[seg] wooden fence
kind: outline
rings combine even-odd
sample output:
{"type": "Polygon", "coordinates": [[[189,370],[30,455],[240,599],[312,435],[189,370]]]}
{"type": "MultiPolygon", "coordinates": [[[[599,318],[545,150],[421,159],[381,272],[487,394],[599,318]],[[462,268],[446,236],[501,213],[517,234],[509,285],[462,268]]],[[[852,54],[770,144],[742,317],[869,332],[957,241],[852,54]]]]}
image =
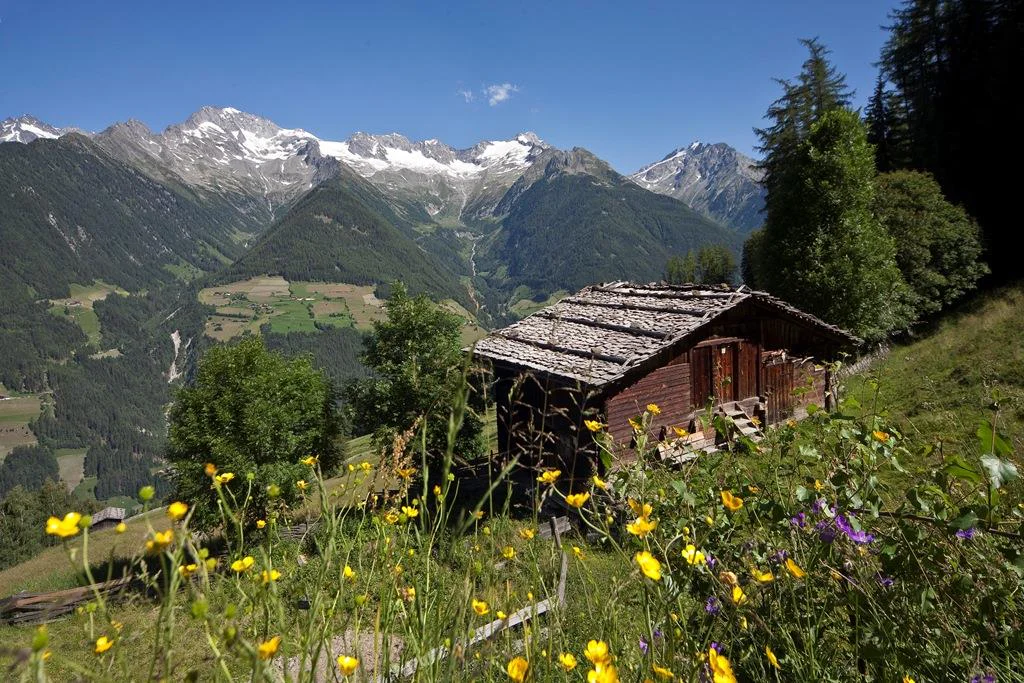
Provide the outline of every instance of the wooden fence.
{"type": "Polygon", "coordinates": [[[69,589],[46,593],[33,593],[21,592],[0,601],[0,622],[12,625],[45,623],[72,612],[77,607],[94,599],[97,592],[105,597],[112,596],[127,587],[132,582],[132,577],[125,577],[120,579],[69,589]]]}

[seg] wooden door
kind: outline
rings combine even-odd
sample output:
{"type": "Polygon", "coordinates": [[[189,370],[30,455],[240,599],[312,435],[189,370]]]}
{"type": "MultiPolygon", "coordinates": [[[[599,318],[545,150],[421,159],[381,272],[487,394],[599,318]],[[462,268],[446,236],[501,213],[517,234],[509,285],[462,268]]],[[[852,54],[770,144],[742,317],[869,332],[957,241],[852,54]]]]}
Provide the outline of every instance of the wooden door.
{"type": "Polygon", "coordinates": [[[714,367],[713,388],[717,403],[722,403],[737,400],[737,379],[738,343],[727,343],[711,347],[714,367]]]}
{"type": "Polygon", "coordinates": [[[701,410],[705,408],[709,399],[713,396],[714,386],[712,346],[705,346],[692,349],[690,353],[691,359],[691,401],[693,410],[701,410]]]}
{"type": "Polygon", "coordinates": [[[746,341],[742,341],[739,346],[739,353],[737,365],[736,392],[737,400],[742,400],[760,395],[759,376],[759,357],[757,344],[746,341]]]}
{"type": "Polygon", "coordinates": [[[793,365],[791,361],[786,361],[764,366],[764,394],[767,404],[767,418],[769,424],[774,424],[782,421],[791,416],[793,400],[793,365]]]}

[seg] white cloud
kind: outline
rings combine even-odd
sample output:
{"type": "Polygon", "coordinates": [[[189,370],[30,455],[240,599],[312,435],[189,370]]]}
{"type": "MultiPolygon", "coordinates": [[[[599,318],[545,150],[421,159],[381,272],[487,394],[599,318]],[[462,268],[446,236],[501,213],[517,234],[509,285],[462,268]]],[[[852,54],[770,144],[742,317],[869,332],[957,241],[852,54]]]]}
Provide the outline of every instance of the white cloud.
{"type": "Polygon", "coordinates": [[[472,90],[464,89],[460,89],[457,93],[464,97],[466,103],[474,101],[475,97],[472,90]]]}
{"type": "Polygon", "coordinates": [[[519,91],[519,87],[507,82],[502,84],[496,84],[487,86],[483,91],[484,95],[488,98],[489,105],[493,107],[511,98],[513,94],[519,91]]]}

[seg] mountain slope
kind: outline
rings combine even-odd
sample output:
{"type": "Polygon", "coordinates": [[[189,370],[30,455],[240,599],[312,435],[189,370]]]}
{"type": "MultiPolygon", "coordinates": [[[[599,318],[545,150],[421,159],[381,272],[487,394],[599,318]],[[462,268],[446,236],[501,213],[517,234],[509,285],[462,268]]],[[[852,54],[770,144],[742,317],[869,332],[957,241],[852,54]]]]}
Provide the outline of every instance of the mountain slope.
{"type": "Polygon", "coordinates": [[[647,190],[679,199],[695,210],[744,234],[759,228],[763,220],[761,212],[764,205],[765,191],[760,182],[763,175],[752,159],[741,154],[725,143],[710,144],[695,142],[687,147],[674,150],[659,161],[648,165],[631,175],[630,179],[647,190]]]}
{"type": "Polygon", "coordinates": [[[573,291],[596,282],[624,279],[648,281],[661,279],[668,257],[708,243],[722,243],[735,250],[739,245],[739,235],[693,211],[680,201],[646,191],[612,170],[607,164],[582,148],[566,152],[550,151],[506,193],[497,208],[504,213],[502,226],[481,262],[494,273],[505,270],[504,277],[514,285],[525,285],[542,294],[562,289],[573,291]]]}
{"type": "Polygon", "coordinates": [[[413,222],[397,213],[383,196],[349,170],[321,183],[295,204],[289,212],[271,226],[249,251],[220,277],[224,281],[264,274],[281,275],[291,280],[313,280],[359,284],[384,284],[401,279],[415,292],[427,292],[442,298],[453,298],[465,303],[467,292],[458,283],[456,275],[437,258],[417,245],[413,237],[413,222]]]}

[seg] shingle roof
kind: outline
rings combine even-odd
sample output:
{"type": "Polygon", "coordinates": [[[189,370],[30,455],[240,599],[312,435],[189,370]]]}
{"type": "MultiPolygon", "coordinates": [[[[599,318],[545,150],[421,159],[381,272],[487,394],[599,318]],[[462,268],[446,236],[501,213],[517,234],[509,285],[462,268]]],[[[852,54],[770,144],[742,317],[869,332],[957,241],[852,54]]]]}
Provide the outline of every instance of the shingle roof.
{"type": "Polygon", "coordinates": [[[475,345],[474,354],[479,357],[557,376],[597,387],[616,381],[651,357],[691,336],[720,315],[746,301],[752,300],[819,328],[822,334],[848,345],[860,344],[859,339],[764,292],[752,291],[745,287],[644,284],[619,282],[588,287],[510,326],[493,332],[475,345]]]}

